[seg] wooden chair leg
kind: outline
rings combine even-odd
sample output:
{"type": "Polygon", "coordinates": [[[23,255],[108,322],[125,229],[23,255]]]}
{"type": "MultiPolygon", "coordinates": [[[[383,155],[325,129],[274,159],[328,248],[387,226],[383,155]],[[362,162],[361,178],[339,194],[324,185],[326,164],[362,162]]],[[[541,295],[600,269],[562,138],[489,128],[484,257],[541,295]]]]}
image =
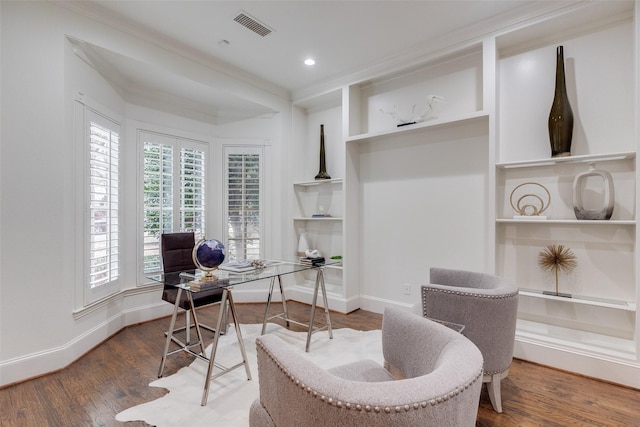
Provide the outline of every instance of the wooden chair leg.
{"type": "Polygon", "coordinates": [[[490,399],[492,405],[495,411],[502,414],[501,395],[501,388],[500,386],[502,377],[501,373],[491,375],[491,380],[487,384],[487,389],[490,399]]]}

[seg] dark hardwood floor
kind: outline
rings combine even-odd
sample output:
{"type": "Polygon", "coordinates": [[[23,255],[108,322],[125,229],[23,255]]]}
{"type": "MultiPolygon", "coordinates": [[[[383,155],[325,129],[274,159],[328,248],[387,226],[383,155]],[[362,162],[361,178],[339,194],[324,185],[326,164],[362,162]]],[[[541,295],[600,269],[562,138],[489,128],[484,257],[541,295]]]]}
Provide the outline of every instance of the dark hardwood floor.
{"type": "MultiPolygon", "coordinates": [[[[167,391],[147,385],[156,379],[164,341],[162,332],[168,327],[169,319],[163,318],[124,329],[68,367],[56,373],[4,388],[0,392],[0,426],[145,426],[143,422],[119,423],[114,418],[117,413],[129,407],[161,397],[167,391]]],[[[493,411],[486,391],[483,387],[476,426],[565,426],[584,425],[607,426],[640,426],[640,391],[595,380],[514,359],[509,375],[502,383],[503,413],[499,415],[493,411]]],[[[360,330],[380,329],[381,315],[359,310],[347,315],[332,313],[333,328],[349,327],[360,330]]],[[[261,323],[265,304],[238,304],[238,313],[241,323],[261,323]]],[[[179,354],[168,358],[165,375],[170,375],[191,362],[191,357],[179,354]]],[[[289,307],[292,317],[303,319],[308,317],[309,306],[291,302],[289,307]]],[[[198,311],[200,322],[214,324],[218,308],[208,308],[198,311]]],[[[325,317],[319,314],[315,317],[320,321],[325,317]]]]}

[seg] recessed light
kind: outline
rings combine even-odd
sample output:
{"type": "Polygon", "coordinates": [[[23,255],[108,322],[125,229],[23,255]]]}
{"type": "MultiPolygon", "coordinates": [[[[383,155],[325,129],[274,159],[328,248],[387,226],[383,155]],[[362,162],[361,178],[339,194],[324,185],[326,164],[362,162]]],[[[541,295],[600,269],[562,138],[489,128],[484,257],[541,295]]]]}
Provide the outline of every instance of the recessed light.
{"type": "Polygon", "coordinates": [[[307,58],[306,60],[305,58],[304,64],[310,66],[314,65],[315,64],[315,60],[311,58],[307,58]]]}

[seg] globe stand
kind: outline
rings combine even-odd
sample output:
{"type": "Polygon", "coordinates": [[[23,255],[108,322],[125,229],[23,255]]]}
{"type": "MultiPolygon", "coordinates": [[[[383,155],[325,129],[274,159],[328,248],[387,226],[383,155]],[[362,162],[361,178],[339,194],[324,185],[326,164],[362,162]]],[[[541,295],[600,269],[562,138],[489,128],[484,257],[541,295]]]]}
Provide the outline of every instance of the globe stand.
{"type": "Polygon", "coordinates": [[[197,281],[210,283],[218,280],[218,277],[211,272],[218,270],[218,266],[224,261],[225,255],[224,245],[217,240],[213,239],[208,240],[202,239],[195,244],[192,253],[192,258],[196,267],[206,273],[197,281]]]}
{"type": "Polygon", "coordinates": [[[217,281],[219,277],[215,275],[211,272],[219,269],[218,268],[210,269],[203,269],[200,267],[201,270],[205,271],[205,275],[200,278],[201,283],[202,282],[210,282],[217,281]]]}

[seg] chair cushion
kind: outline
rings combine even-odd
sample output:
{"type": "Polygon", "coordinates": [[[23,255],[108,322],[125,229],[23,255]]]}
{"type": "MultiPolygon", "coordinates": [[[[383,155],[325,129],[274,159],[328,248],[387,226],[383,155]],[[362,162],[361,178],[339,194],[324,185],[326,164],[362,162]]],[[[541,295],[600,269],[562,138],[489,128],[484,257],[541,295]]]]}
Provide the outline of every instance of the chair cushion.
{"type": "Polygon", "coordinates": [[[354,381],[371,382],[393,381],[395,379],[389,372],[376,362],[370,359],[365,359],[342,365],[327,370],[332,374],[343,379],[354,381]]]}
{"type": "MultiPolygon", "coordinates": [[[[195,308],[219,302],[221,302],[223,290],[221,289],[212,289],[193,293],[192,295],[195,308]]],[[[162,299],[172,304],[175,304],[177,293],[177,288],[170,286],[165,286],[162,295],[162,299]]],[[[187,310],[189,309],[189,302],[185,291],[183,292],[179,304],[180,308],[187,310]]]]}

